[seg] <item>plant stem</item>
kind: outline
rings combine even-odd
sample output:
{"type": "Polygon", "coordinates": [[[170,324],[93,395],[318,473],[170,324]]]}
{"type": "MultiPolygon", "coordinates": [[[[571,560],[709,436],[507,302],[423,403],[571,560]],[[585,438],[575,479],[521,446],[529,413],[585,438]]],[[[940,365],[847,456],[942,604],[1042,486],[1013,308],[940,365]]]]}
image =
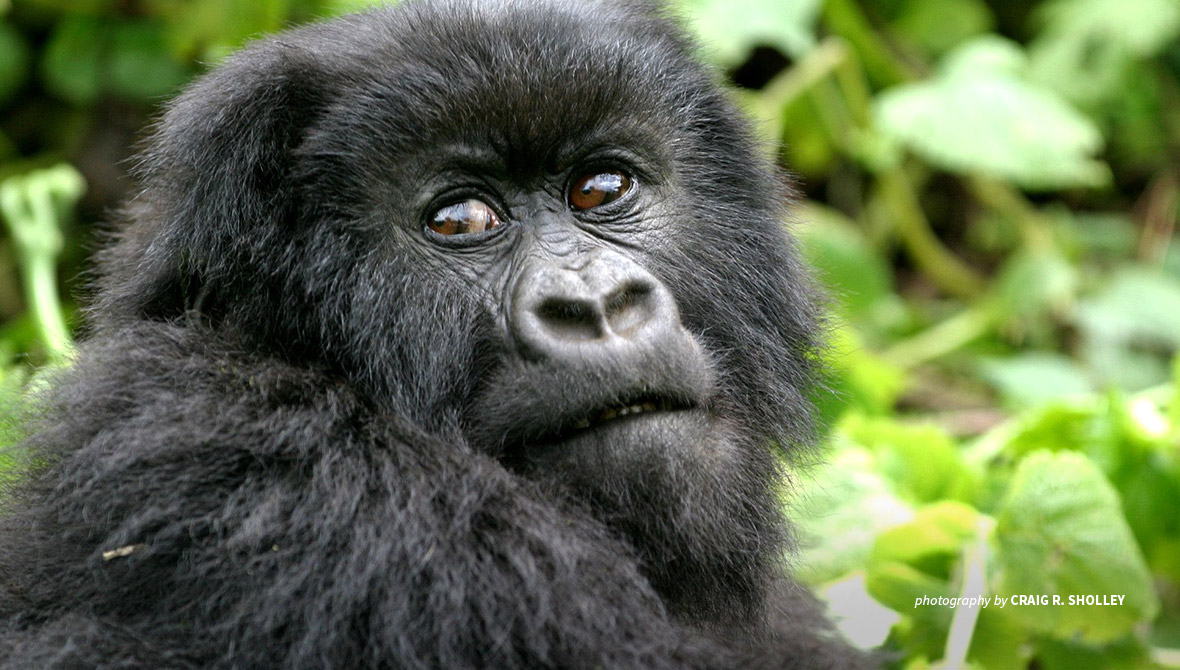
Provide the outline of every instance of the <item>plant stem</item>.
{"type": "Polygon", "coordinates": [[[970,598],[983,598],[986,591],[986,571],[987,537],[990,531],[990,525],[985,519],[981,519],[977,527],[976,538],[963,549],[963,584],[960,595],[960,606],[956,610],[949,630],[943,659],[939,666],[947,668],[968,668],[967,658],[976,625],[983,606],[967,607],[961,604],[970,598]]]}
{"type": "Polygon", "coordinates": [[[994,323],[991,310],[985,306],[977,306],[965,310],[948,319],[890,347],[882,355],[886,361],[903,369],[911,369],[922,363],[945,355],[963,346],[988,332],[994,323]]]}
{"type": "Polygon", "coordinates": [[[881,173],[878,181],[881,195],[888,211],[893,214],[895,230],[910,256],[923,273],[949,294],[971,299],[983,292],[984,282],[979,275],[944,247],[933,232],[919,202],[912,183],[902,167],[881,173]]]}
{"type": "Polygon", "coordinates": [[[85,189],[85,181],[71,166],[62,165],[7,179],[0,186],[0,210],[11,231],[16,248],[26,299],[46,350],[47,356],[52,363],[64,363],[72,357],[73,347],[64,318],[57,285],[56,265],[63,243],[60,225],[85,189]]]}
{"type": "Polygon", "coordinates": [[[865,68],[876,83],[882,86],[886,86],[920,77],[921,72],[895,55],[890,48],[881,38],[864,14],[860,6],[853,0],[828,0],[824,3],[823,22],[829,31],[846,39],[862,56],[865,68]]]}

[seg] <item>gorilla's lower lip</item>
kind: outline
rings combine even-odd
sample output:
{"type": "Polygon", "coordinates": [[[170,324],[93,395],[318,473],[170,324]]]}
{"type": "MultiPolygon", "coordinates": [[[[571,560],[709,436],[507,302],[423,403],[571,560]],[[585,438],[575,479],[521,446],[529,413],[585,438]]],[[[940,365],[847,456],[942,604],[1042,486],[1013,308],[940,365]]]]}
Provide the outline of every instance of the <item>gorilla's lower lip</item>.
{"type": "Polygon", "coordinates": [[[668,454],[667,449],[677,449],[697,443],[710,430],[707,412],[695,407],[630,413],[590,425],[582,429],[571,429],[534,443],[522,452],[525,461],[542,468],[556,467],[560,463],[594,462],[595,466],[585,466],[590,469],[601,468],[603,463],[627,463],[638,459],[644,462],[654,454],[668,454]]]}
{"type": "Polygon", "coordinates": [[[618,449],[639,453],[645,450],[639,446],[673,435],[678,436],[677,441],[690,440],[693,435],[707,430],[707,413],[702,411],[696,403],[689,400],[665,397],[641,396],[634,399],[612,404],[579,414],[580,418],[573,420],[568,419],[555,423],[553,429],[521,442],[501,456],[503,461],[513,467],[522,467],[556,459],[560,460],[575,453],[585,455],[618,449]]]}

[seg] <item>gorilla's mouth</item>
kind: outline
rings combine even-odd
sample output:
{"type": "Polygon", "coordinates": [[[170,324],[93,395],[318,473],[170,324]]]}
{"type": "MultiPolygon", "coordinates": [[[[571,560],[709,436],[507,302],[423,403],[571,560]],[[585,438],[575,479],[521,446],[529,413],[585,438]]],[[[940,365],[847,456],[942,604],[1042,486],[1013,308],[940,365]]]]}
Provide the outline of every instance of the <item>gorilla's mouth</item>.
{"type": "Polygon", "coordinates": [[[510,444],[516,445],[501,452],[500,458],[509,468],[543,472],[560,464],[583,463],[586,467],[576,466],[583,476],[585,468],[595,472],[606,463],[616,463],[634,458],[645,459],[666,449],[693,443],[708,430],[708,419],[700,404],[690,397],[671,394],[652,395],[648,392],[622,399],[611,398],[589,405],[590,409],[554,413],[532,437],[514,440],[510,444]]]}
{"type": "Polygon", "coordinates": [[[547,361],[530,365],[511,366],[492,375],[472,395],[462,420],[472,445],[514,468],[560,453],[584,452],[589,455],[605,449],[635,447],[638,454],[642,445],[658,450],[660,443],[692,443],[711,429],[713,388],[711,370],[691,340],[686,337],[665,345],[660,353],[668,358],[642,357],[625,368],[600,370],[562,367],[547,361]]]}
{"type": "Polygon", "coordinates": [[[587,434],[643,419],[693,410],[698,406],[689,399],[672,396],[662,396],[644,394],[598,406],[591,410],[574,414],[577,418],[557,422],[553,429],[536,442],[540,444],[554,444],[568,441],[587,434]]]}
{"type": "Polygon", "coordinates": [[[606,423],[620,418],[655,412],[666,412],[687,410],[692,408],[691,403],[679,401],[671,398],[657,397],[647,397],[625,403],[604,408],[591,415],[575,420],[571,426],[572,433],[592,429],[606,423]]]}

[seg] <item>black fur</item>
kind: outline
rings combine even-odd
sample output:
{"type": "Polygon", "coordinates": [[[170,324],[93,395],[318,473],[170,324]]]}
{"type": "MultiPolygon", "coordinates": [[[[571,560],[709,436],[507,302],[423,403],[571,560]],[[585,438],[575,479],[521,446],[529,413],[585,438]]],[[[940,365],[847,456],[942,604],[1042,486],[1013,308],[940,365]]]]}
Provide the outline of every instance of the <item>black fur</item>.
{"type": "Polygon", "coordinates": [[[103,257],[91,328],[76,365],[54,381],[38,431],[19,451],[30,472],[0,500],[0,669],[68,668],[853,668],[867,661],[835,639],[810,597],[783,576],[788,537],[780,514],[781,454],[807,445],[817,330],[808,280],[780,226],[782,183],[756,149],[743,122],[672,22],[642,2],[413,1],[288,33],[251,45],[172,102],[138,168],[143,190],[129,207],[129,223],[103,257]],[[548,291],[538,277],[573,258],[606,258],[638,278],[637,300],[672,298],[655,330],[618,354],[557,344],[556,354],[531,351],[513,328],[522,286],[548,291]],[[507,225],[473,243],[429,237],[423,225],[444,194],[461,187],[498,206],[507,225]],[[562,209],[569,174],[624,164],[637,186],[609,220],[562,209]],[[621,402],[638,390],[674,399],[684,410],[565,440],[576,413],[621,402]]]}

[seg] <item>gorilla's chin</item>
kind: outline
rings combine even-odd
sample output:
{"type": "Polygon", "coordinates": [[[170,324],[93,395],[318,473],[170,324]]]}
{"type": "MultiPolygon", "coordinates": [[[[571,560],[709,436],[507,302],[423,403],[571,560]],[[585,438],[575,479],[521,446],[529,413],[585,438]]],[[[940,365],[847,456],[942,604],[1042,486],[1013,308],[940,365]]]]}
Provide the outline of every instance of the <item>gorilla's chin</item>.
{"type": "Polygon", "coordinates": [[[640,551],[641,567],[674,614],[689,621],[721,620],[742,622],[756,619],[762,604],[759,587],[774,568],[785,543],[773,494],[778,465],[764,445],[750,444],[704,408],[686,410],[644,412],[612,419],[555,442],[532,446],[529,457],[518,465],[520,472],[555,495],[572,501],[602,521],[640,551]],[[695,596],[709,592],[712,609],[704,612],[695,596]]]}

